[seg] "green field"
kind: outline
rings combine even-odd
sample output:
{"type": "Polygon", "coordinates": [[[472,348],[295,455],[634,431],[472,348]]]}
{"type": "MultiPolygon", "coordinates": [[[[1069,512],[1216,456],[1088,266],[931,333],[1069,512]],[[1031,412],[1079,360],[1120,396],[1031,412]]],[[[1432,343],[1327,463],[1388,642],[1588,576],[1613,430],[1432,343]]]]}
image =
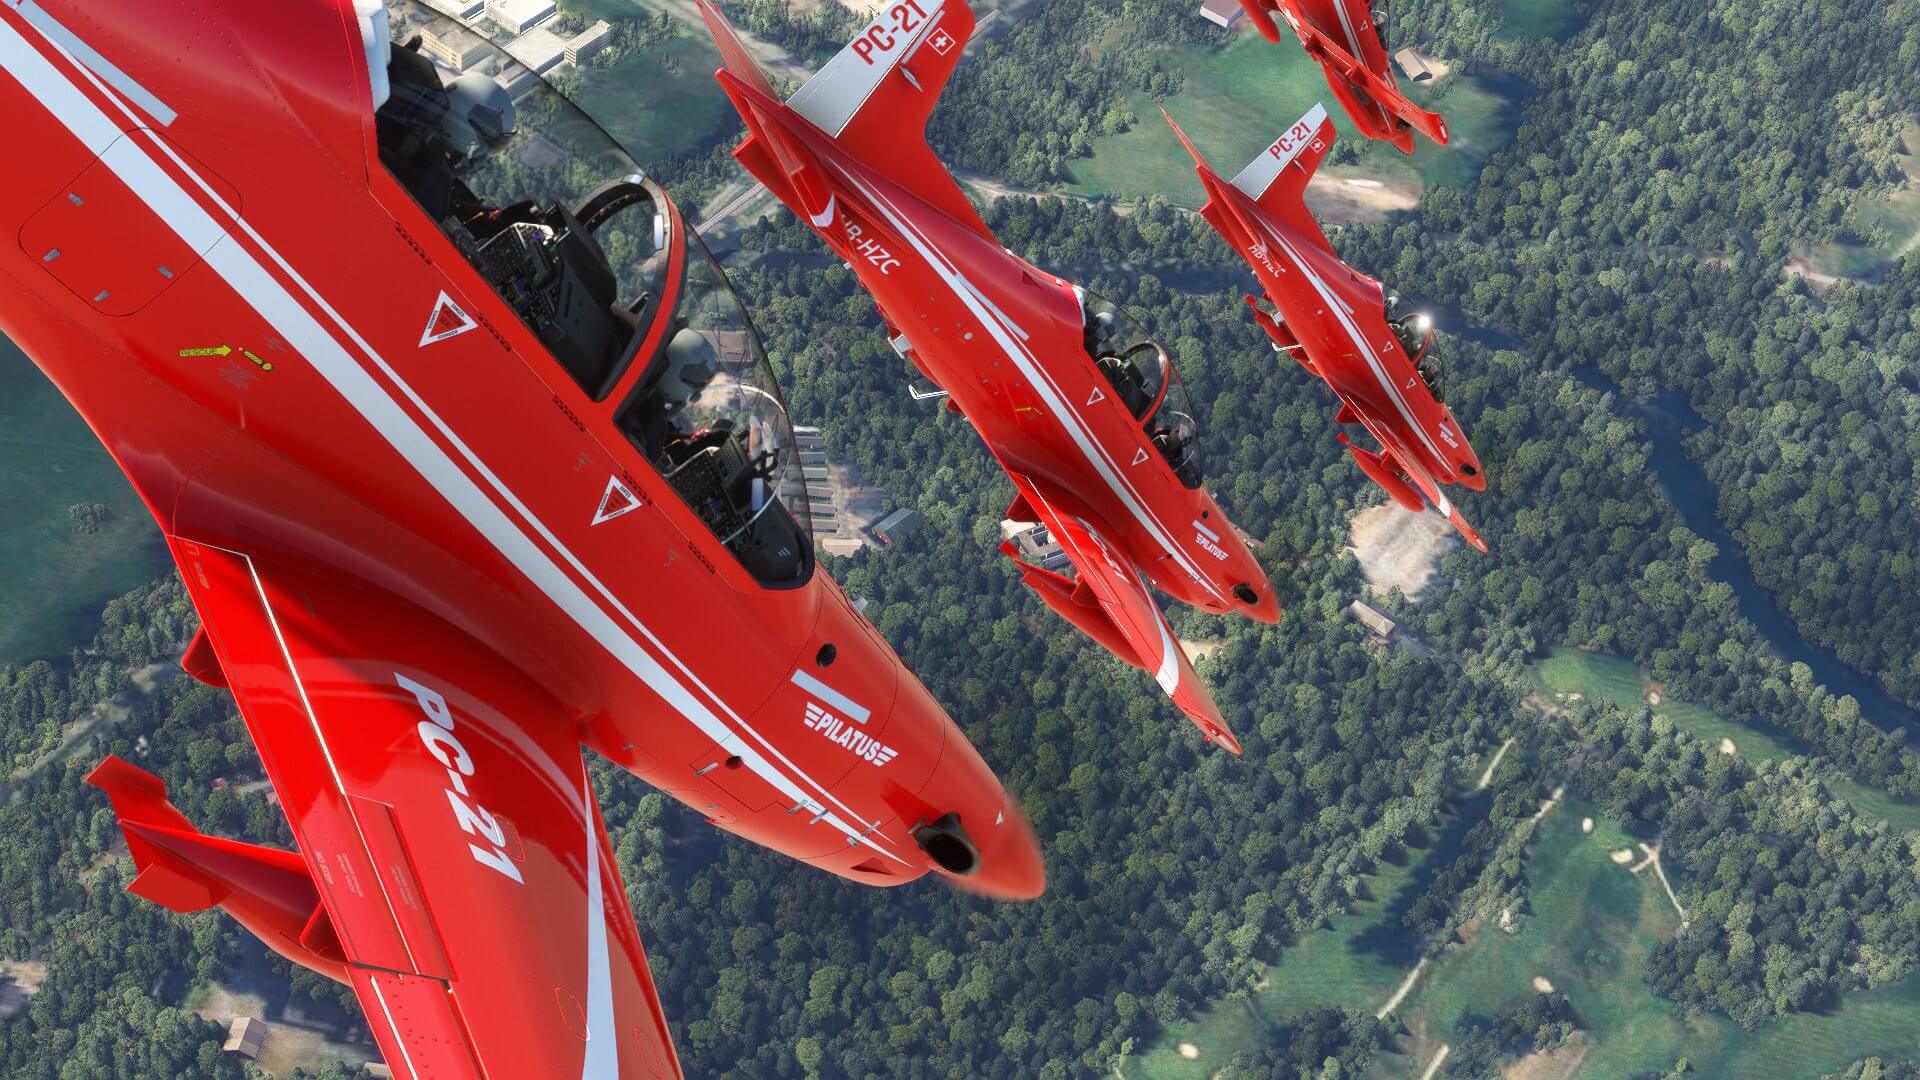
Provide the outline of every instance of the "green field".
{"type": "Polygon", "coordinates": [[[106,452],[56,389],[10,344],[0,338],[0,459],[8,482],[0,492],[0,664],[63,656],[74,644],[90,639],[106,600],[159,576],[169,563],[154,522],[106,452]],[[68,511],[69,505],[99,503],[109,508],[104,526],[92,535],[76,532],[68,511]]]}
{"type": "Polygon", "coordinates": [[[1609,860],[1608,853],[1631,843],[1611,822],[1598,818],[1593,834],[1582,834],[1581,819],[1598,815],[1592,806],[1573,799],[1544,821],[1528,860],[1527,879],[1534,883],[1525,927],[1515,935],[1484,927],[1471,943],[1448,955],[1402,1008],[1409,1025],[1443,1041],[1462,1014],[1490,1015],[1534,992],[1532,978],[1542,975],[1569,998],[1582,1022],[1590,1049],[1579,1075],[1612,1080],[1668,1069],[1682,1056],[1690,1059],[1699,1077],[1747,1080],[1810,1080],[1867,1055],[1911,1055],[1920,1045],[1920,975],[1888,988],[1846,995],[1832,1014],[1800,1014],[1747,1033],[1720,1016],[1681,1021],[1667,1002],[1654,996],[1640,976],[1641,962],[1661,938],[1677,929],[1678,917],[1654,880],[1640,880],[1609,860]]]}
{"type": "MultiPolygon", "coordinates": [[[[1437,101],[1430,89],[1403,81],[1410,98],[1445,114],[1453,140],[1445,149],[1418,139],[1412,159],[1383,144],[1363,144],[1328,88],[1321,70],[1297,48],[1276,47],[1249,33],[1222,48],[1184,46],[1168,50],[1168,63],[1186,74],[1186,88],[1164,103],[1218,172],[1231,177],[1282,130],[1318,102],[1326,103],[1343,140],[1364,147],[1357,164],[1342,169],[1382,179],[1460,185],[1476,176],[1487,158],[1510,138],[1522,118],[1518,90],[1503,91],[1477,78],[1452,76],[1437,101]]],[[[1071,190],[1081,194],[1131,198],[1164,193],[1180,205],[1197,206],[1203,195],[1189,158],[1159,117],[1153,101],[1137,93],[1128,102],[1140,122],[1126,132],[1093,140],[1093,157],[1073,160],[1071,190]]]]}
{"type": "Polygon", "coordinates": [[[1545,37],[1563,40],[1577,31],[1583,22],[1570,0],[1499,0],[1498,7],[1502,20],[1502,28],[1496,36],[1501,40],[1512,41],[1545,37]]]}
{"type": "MultiPolygon", "coordinates": [[[[583,68],[576,102],[610,133],[644,167],[705,149],[739,132],[738,119],[713,75],[721,63],[709,40],[680,27],[668,42],[624,57],[610,68],[583,68]]],[[[636,6],[615,0],[569,6],[592,12],[629,12],[636,6]]]]}
{"type": "Polygon", "coordinates": [[[1206,1080],[1237,1052],[1264,1048],[1274,1027],[1307,1008],[1338,1006],[1370,1011],[1379,1008],[1406,972],[1360,944],[1389,918],[1389,900],[1413,878],[1413,868],[1387,867],[1388,872],[1365,878],[1371,897],[1354,912],[1289,948],[1267,973],[1268,986],[1257,992],[1221,1001],[1188,1021],[1170,1027],[1152,1045],[1129,1059],[1123,1073],[1130,1080],[1206,1080]],[[1176,1051],[1181,1043],[1193,1043],[1202,1055],[1190,1061],[1176,1051]]]}
{"type": "Polygon", "coordinates": [[[1920,120],[1909,124],[1903,135],[1900,162],[1907,176],[1907,183],[1885,196],[1866,201],[1857,208],[1860,226],[1870,234],[1882,234],[1871,242],[1834,242],[1820,245],[1808,253],[1811,268],[1819,272],[1871,281],[1876,280],[1898,259],[1920,249],[1920,120]]]}
{"type": "MultiPolygon", "coordinates": [[[[1397,1012],[1406,1028],[1403,1052],[1375,1067],[1376,1077],[1414,1075],[1443,1042],[1454,1040],[1464,1015],[1489,1016],[1533,994],[1536,975],[1569,996],[1585,1030],[1580,1078],[1618,1080],[1661,1072],[1687,1056],[1701,1080],[1810,1080],[1868,1055],[1908,1055],[1920,1050],[1920,974],[1896,986],[1844,995],[1836,1011],[1792,1016],[1751,1033],[1716,1015],[1681,1021],[1670,1003],[1654,995],[1641,976],[1644,961],[1660,940],[1678,929],[1679,917],[1653,877],[1639,878],[1613,862],[1609,854],[1635,842],[1590,804],[1574,797],[1557,808],[1540,824],[1525,871],[1532,888],[1516,934],[1483,924],[1434,963],[1397,1012]],[[1581,830],[1585,818],[1595,819],[1592,833],[1581,830]]],[[[1169,1029],[1125,1064],[1130,1080],[1206,1080],[1239,1050],[1259,1050],[1288,1018],[1308,1008],[1334,1006],[1371,1011],[1380,1007],[1405,977],[1418,944],[1404,940],[1399,903],[1427,869],[1453,857],[1451,845],[1441,842],[1367,879],[1368,897],[1354,912],[1287,948],[1268,971],[1268,985],[1257,992],[1228,999],[1169,1029]],[[1184,1059],[1176,1050],[1184,1042],[1199,1048],[1199,1059],[1184,1059]]],[[[1629,660],[1562,648],[1533,666],[1533,675],[1548,696],[1579,694],[1636,709],[1647,705],[1648,680],[1629,660]]],[[[1664,701],[1653,711],[1715,746],[1728,737],[1749,760],[1776,760],[1805,752],[1795,739],[1733,722],[1693,703],[1664,701]]],[[[1858,810],[1886,818],[1902,829],[1920,828],[1920,808],[1858,783],[1833,785],[1858,810]]]]}
{"type": "MultiPolygon", "coordinates": [[[[1575,649],[1559,649],[1533,666],[1534,678],[1549,695],[1560,693],[1605,698],[1629,710],[1645,706],[1650,686],[1644,674],[1627,659],[1575,649]]],[[[1737,753],[1751,761],[1772,761],[1814,753],[1813,748],[1787,733],[1731,721],[1697,704],[1664,700],[1652,710],[1711,746],[1720,746],[1722,739],[1732,740],[1737,753]]],[[[1829,783],[1832,792],[1851,803],[1857,811],[1884,819],[1901,831],[1920,830],[1920,802],[1895,798],[1882,791],[1849,779],[1829,783]]]]}
{"type": "MultiPolygon", "coordinates": [[[[1190,1020],[1167,1029],[1157,1041],[1127,1062],[1124,1074],[1132,1080],[1206,1080],[1239,1050],[1262,1050],[1275,1030],[1305,1010],[1336,1006],[1372,1013],[1384,1004],[1419,958],[1419,945],[1402,931],[1402,916],[1438,872],[1457,858],[1464,833],[1484,816],[1489,804],[1485,797],[1470,794],[1456,799],[1438,834],[1427,837],[1426,846],[1412,850],[1403,864],[1383,864],[1377,873],[1364,876],[1365,898],[1348,914],[1287,948],[1266,971],[1266,985],[1256,992],[1221,1001],[1190,1020]],[[1197,1059],[1185,1059],[1177,1052],[1181,1043],[1191,1043],[1201,1051],[1197,1059]]],[[[1470,770],[1476,779],[1492,754],[1470,770]]]]}

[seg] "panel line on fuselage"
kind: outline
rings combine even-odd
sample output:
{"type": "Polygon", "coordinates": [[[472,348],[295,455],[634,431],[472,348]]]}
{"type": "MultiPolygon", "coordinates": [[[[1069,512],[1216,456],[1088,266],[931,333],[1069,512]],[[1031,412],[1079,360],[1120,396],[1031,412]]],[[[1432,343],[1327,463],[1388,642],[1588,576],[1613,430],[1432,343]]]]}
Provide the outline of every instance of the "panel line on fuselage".
{"type": "MultiPolygon", "coordinates": [[[[292,295],[147,154],[129,142],[130,154],[104,160],[124,184],[185,239],[189,227],[217,230],[234,243],[215,243],[203,257],[212,269],[269,323],[306,343],[301,350],[315,369],[455,510],[576,623],[673,708],[717,742],[730,733],[723,722],[610,618],[480,490],[292,295]]],[[[553,536],[338,313],[313,290],[260,235],[164,143],[153,141],[300,286],[303,291],[374,361],[475,467],[558,551],[716,703],[798,775],[870,830],[872,826],[791,762],[707,688],[553,536]]],[[[99,156],[124,135],[69,77],[62,74],[12,26],[0,18],[0,64],[89,150],[99,156]]],[[[806,797],[800,788],[749,746],[743,760],[778,790],[797,801],[806,797]]],[[[101,93],[138,125],[128,107],[60,45],[42,37],[101,93]]],[[[830,812],[823,818],[850,839],[904,865],[904,861],[830,812]]]]}
{"type": "Polygon", "coordinates": [[[1108,458],[1098,439],[1084,427],[1081,419],[1024,344],[1016,345],[991,315],[991,307],[976,303],[977,288],[939,254],[929,238],[925,238],[885,196],[835,162],[835,168],[864,191],[968,308],[1047,399],[1057,415],[1071,419],[1063,427],[1133,515],[1200,585],[1217,598],[1224,599],[1208,577],[1170,537],[1168,533],[1144,506],[1145,501],[1118,472],[1119,466],[1108,458]]]}

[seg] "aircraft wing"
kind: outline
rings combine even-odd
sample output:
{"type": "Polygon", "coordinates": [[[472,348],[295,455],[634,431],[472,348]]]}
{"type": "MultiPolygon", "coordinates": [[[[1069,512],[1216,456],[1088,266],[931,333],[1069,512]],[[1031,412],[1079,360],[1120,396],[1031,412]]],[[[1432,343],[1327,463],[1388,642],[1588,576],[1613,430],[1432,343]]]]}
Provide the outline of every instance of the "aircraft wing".
{"type": "Polygon", "coordinates": [[[1020,563],[1024,579],[1055,610],[1129,664],[1146,670],[1209,740],[1238,755],[1242,749],[1174,635],[1151,592],[1132,562],[1101,535],[1101,531],[1089,518],[1048,502],[1028,483],[1016,478],[1028,505],[1067,555],[1078,574],[1074,582],[1029,564],[1020,563]],[[1102,618],[1095,619],[1088,607],[1096,607],[1102,618]]]}
{"type": "MultiPolygon", "coordinates": [[[[660,1080],[682,1076],[584,765],[573,720],[488,651],[431,614],[333,572],[275,565],[222,549],[175,539],[175,552],[218,660],[217,678],[232,688],[290,824],[322,905],[301,937],[322,940],[339,956],[395,1077],[615,1077],[660,1080]]],[[[232,866],[187,860],[188,879],[232,866]]],[[[140,795],[108,788],[118,808],[140,795]]]]}

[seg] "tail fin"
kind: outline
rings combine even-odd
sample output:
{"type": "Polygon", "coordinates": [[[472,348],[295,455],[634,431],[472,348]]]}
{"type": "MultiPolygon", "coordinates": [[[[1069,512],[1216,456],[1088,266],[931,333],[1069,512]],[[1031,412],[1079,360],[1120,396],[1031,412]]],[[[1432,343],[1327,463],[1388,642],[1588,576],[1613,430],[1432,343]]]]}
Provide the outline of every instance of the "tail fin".
{"type": "Polygon", "coordinates": [[[724,69],[733,75],[739,82],[772,100],[778,99],[763,69],[755,59],[733,26],[710,0],[699,0],[699,9],[720,54],[724,69]]]}
{"type": "Polygon", "coordinates": [[[1293,124],[1234,177],[1231,183],[1264,209],[1276,212],[1301,203],[1308,183],[1331,149],[1335,138],[1335,129],[1323,105],[1316,104],[1310,111],[1293,124]]]}
{"type": "MultiPolygon", "coordinates": [[[[970,228],[991,236],[955,180],[926,143],[925,129],[936,100],[952,74],[976,25],[974,15],[964,0],[891,0],[861,32],[787,101],[787,107],[864,166],[885,175],[970,228]]],[[[698,0],[734,84],[762,95],[769,104],[774,100],[763,75],[712,0],[698,0]]],[[[777,132],[770,140],[789,176],[805,169],[805,164],[777,132]]],[[[803,202],[810,212],[824,204],[809,200],[803,202]]]]}

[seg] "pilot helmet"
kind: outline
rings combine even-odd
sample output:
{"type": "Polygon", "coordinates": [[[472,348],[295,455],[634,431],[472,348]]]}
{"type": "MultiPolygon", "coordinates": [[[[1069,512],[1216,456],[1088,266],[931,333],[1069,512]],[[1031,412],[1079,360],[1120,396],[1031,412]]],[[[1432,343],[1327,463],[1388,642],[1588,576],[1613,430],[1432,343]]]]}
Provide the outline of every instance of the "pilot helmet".
{"type": "Polygon", "coordinates": [[[700,395],[713,380],[720,367],[718,354],[706,336],[690,328],[682,327],[670,340],[665,350],[666,368],[657,385],[669,413],[678,410],[700,395]]]}
{"type": "Polygon", "coordinates": [[[453,80],[446,88],[451,107],[442,122],[444,132],[452,149],[462,158],[470,158],[513,134],[517,124],[516,109],[506,89],[488,75],[468,73],[453,80]]]}

